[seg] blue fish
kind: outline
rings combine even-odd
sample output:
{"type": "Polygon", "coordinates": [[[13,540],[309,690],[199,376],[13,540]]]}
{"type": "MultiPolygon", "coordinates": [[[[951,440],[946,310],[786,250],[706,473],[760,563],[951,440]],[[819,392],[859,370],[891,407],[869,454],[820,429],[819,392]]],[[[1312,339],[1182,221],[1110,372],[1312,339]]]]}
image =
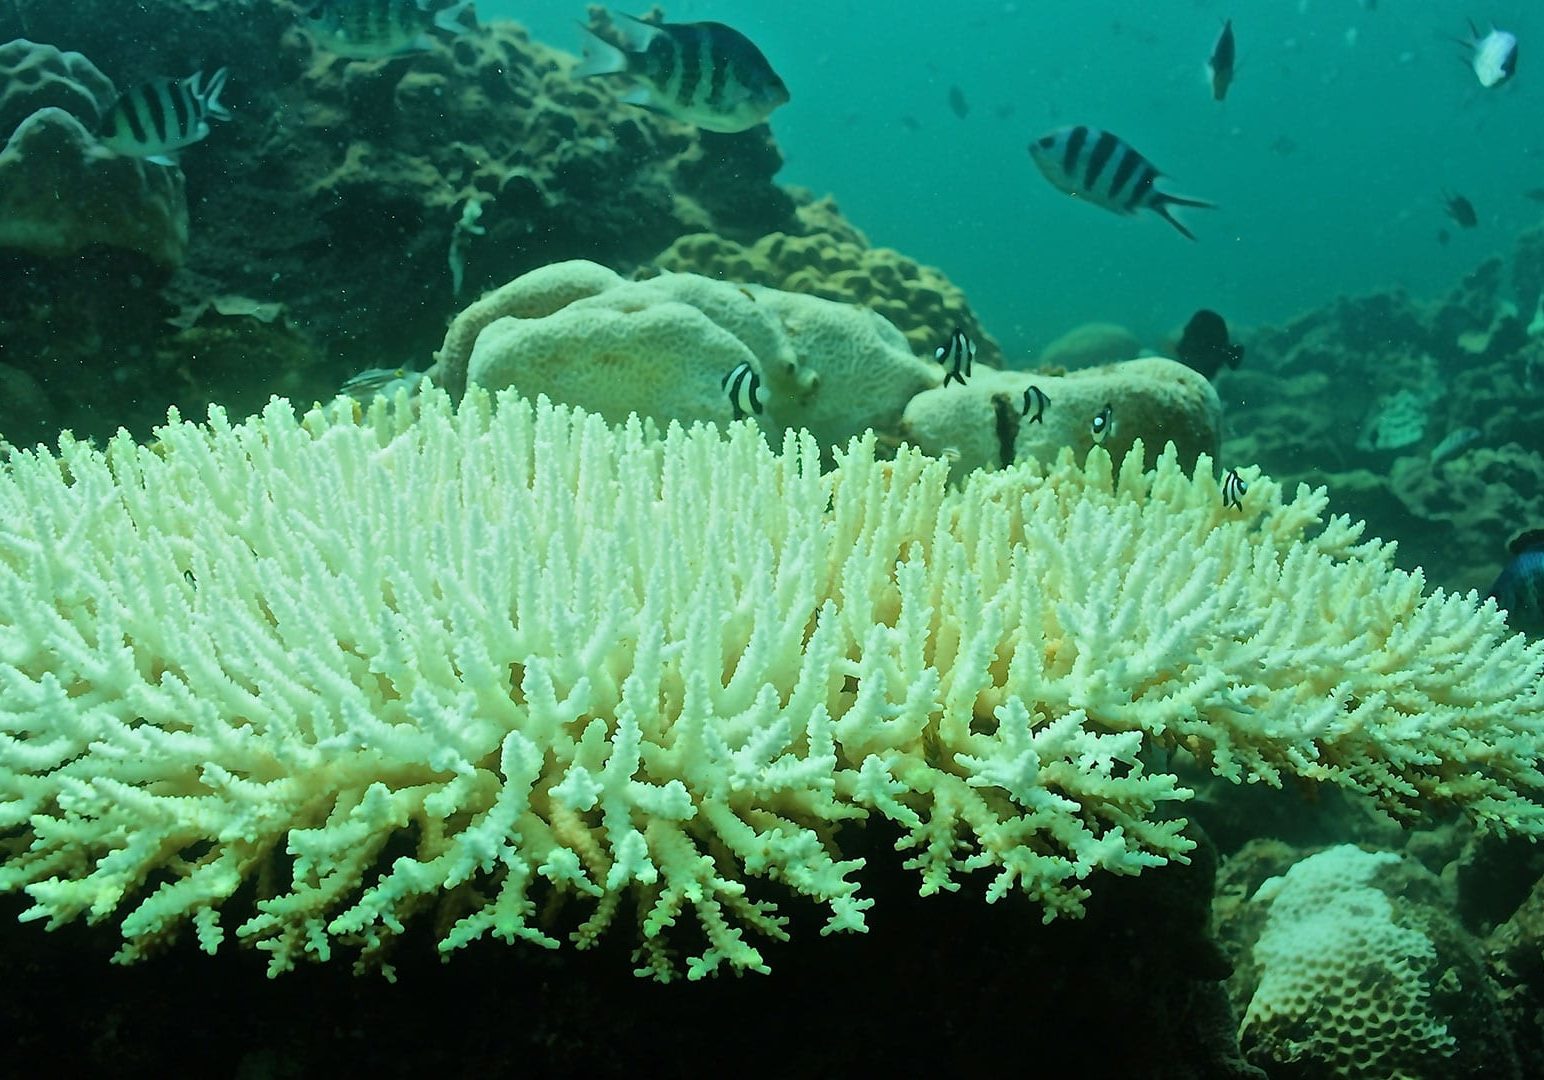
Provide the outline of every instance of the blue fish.
{"type": "Polygon", "coordinates": [[[1508,624],[1512,629],[1536,636],[1544,636],[1544,528],[1525,531],[1510,543],[1509,548],[1512,557],[1487,593],[1506,611],[1508,624]]]}

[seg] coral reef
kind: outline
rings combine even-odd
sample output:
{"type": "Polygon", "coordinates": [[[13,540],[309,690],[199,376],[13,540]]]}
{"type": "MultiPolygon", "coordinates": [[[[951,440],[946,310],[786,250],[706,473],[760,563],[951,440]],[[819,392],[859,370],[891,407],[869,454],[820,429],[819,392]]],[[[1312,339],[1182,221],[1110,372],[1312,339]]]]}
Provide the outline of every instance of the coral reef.
{"type": "Polygon", "coordinates": [[[637,972],[660,978],[730,969],[765,970],[760,940],[787,936],[775,897],[795,894],[825,910],[827,931],[864,929],[870,904],[845,835],[885,824],[928,896],[979,873],[988,900],[1027,895],[1049,916],[1082,914],[1095,881],[1189,859],[1197,844],[1172,808],[1192,793],[1162,763],[1181,750],[1223,779],[1279,785],[1288,777],[1348,786],[1404,819],[1449,806],[1498,832],[1538,836],[1544,648],[1507,635],[1497,612],[1424,588],[1343,518],[1321,524],[1325,496],[1254,480],[1240,509],[1224,508],[1209,459],[1187,476],[1169,452],[1148,472],[1134,450],[1117,469],[1103,450],[976,475],[955,492],[941,463],[910,450],[878,460],[872,439],[853,442],[824,473],[813,437],[790,434],[776,451],[750,425],[611,429],[597,416],[472,389],[457,409],[435,389],[412,412],[379,398],[361,419],[340,404],[297,418],[283,401],[238,426],[214,409],[207,427],[171,420],[152,449],[119,435],[104,453],[65,439],[59,454],[12,454],[0,478],[0,825],[7,830],[0,891],[26,891],[29,920],[116,919],[128,962],[188,932],[209,952],[230,933],[267,953],[273,974],[346,946],[374,964],[416,915],[432,912],[442,953],[483,939],[592,948],[623,911],[637,913],[637,972]]]}
{"type": "Polygon", "coordinates": [[[0,45],[0,134],[7,137],[0,155],[0,247],[58,260],[101,246],[136,254],[163,271],[181,263],[187,241],[187,212],[180,172],[103,151],[93,133],[117,95],[112,83],[84,56],[23,39],[0,45]]]}
{"type": "MultiPolygon", "coordinates": [[[[914,353],[930,354],[956,326],[965,330],[977,344],[979,362],[1001,367],[1002,355],[998,344],[983,328],[961,290],[935,268],[922,265],[892,249],[870,247],[866,239],[847,226],[834,233],[815,228],[803,235],[774,232],[745,245],[714,233],[684,235],[652,261],[652,266],[664,271],[691,272],[733,282],[751,283],[872,308],[902,331],[914,353]]],[[[801,215],[801,224],[814,225],[820,214],[801,215]]]]}
{"type": "Polygon", "coordinates": [[[948,458],[956,478],[980,468],[998,468],[1033,457],[1051,461],[1064,446],[1082,454],[1096,443],[1091,423],[1109,405],[1111,424],[1101,442],[1114,457],[1123,457],[1138,440],[1145,445],[1150,465],[1161,448],[1173,442],[1182,461],[1192,463],[1201,455],[1216,456],[1221,428],[1221,410],[1217,395],[1204,376],[1169,359],[1153,357],[1059,375],[996,371],[979,366],[966,386],[942,386],[917,394],[906,407],[901,428],[902,437],[929,453],[948,458]],[[1044,395],[1045,404],[1024,403],[1031,386],[1044,395]]]}
{"type": "MultiPolygon", "coordinates": [[[[1218,381],[1230,424],[1226,448],[1229,458],[1258,461],[1278,477],[1330,485],[1343,506],[1381,534],[1400,538],[1400,564],[1427,567],[1443,584],[1456,589],[1486,589],[1504,562],[1506,542],[1517,532],[1544,524],[1538,477],[1544,474],[1544,448],[1537,435],[1544,423],[1544,400],[1530,384],[1530,363],[1539,342],[1524,326],[1538,298],[1520,290],[1515,303],[1507,294],[1505,264],[1493,259],[1470,274],[1446,296],[1424,305],[1399,292],[1336,301],[1285,326],[1254,331],[1249,364],[1218,381]]],[[[1532,288],[1544,242],[1525,236],[1519,244],[1511,277],[1519,290],[1532,288]]]]}
{"type": "Polygon", "coordinates": [[[1246,903],[1222,906],[1223,934],[1239,964],[1229,986],[1242,1013],[1241,1042],[1248,1059],[1270,1072],[1343,1078],[1405,1077],[1432,1080],[1478,1076],[1519,1078],[1522,1073],[1476,941],[1453,916],[1451,900],[1440,881],[1413,859],[1393,852],[1369,852],[1350,845],[1332,847],[1296,861],[1278,846],[1249,847],[1229,864],[1222,889],[1253,877],[1246,903]],[[1284,854],[1291,865],[1273,867],[1274,876],[1259,881],[1261,873],[1284,854]]]}
{"type": "Polygon", "coordinates": [[[632,412],[661,423],[732,419],[722,380],[739,364],[749,364],[762,380],[766,401],[763,419],[775,436],[791,429],[809,430],[824,447],[838,446],[867,429],[894,435],[908,400],[942,378],[936,365],[913,357],[898,330],[869,309],[754,285],[736,285],[693,274],[667,274],[631,283],[597,264],[577,260],[537,269],[486,296],[456,318],[437,357],[435,378],[455,395],[468,383],[493,391],[511,386],[530,399],[542,394],[622,422],[632,412]]]}
{"type": "MultiPolygon", "coordinates": [[[[315,358],[296,380],[301,400],[325,397],[360,368],[419,364],[441,337],[458,282],[470,293],[551,261],[595,254],[629,270],[684,235],[709,231],[748,241],[773,230],[797,230],[793,197],[771,181],[782,161],[765,127],[738,135],[702,133],[621,103],[610,86],[570,79],[574,58],[535,42],[513,23],[493,22],[410,57],[354,62],[329,55],[299,28],[301,7],[284,1],[232,10],[205,0],[152,0],[128,7],[100,0],[44,6],[27,1],[0,10],[0,34],[24,24],[34,37],[83,54],[122,85],[185,71],[200,58],[233,61],[226,101],[236,118],[182,157],[180,169],[158,171],[186,187],[191,214],[184,268],[170,283],[145,279],[140,308],[174,313],[226,294],[282,305],[290,318],[262,331],[292,338],[281,352],[315,358]],[[468,204],[480,206],[479,235],[463,227],[468,204]]],[[[171,329],[153,319],[121,328],[116,379],[144,395],[149,416],[163,415],[168,401],[157,366],[192,355],[171,329]]],[[[140,412],[97,408],[52,383],[42,357],[8,355],[0,360],[32,377],[55,398],[55,416],[84,433],[107,435],[121,422],[140,427],[140,412]]],[[[39,311],[73,302],[71,293],[49,293],[2,311],[18,341],[49,336],[39,311]]],[[[68,276],[41,256],[17,270],[38,273],[34,294],[68,276]]],[[[75,352],[66,334],[51,355],[64,365],[86,364],[96,353],[75,352]]],[[[131,276],[115,265],[101,269],[106,291],[121,293],[131,276]]],[[[212,387],[171,398],[187,410],[201,409],[212,387]]]]}

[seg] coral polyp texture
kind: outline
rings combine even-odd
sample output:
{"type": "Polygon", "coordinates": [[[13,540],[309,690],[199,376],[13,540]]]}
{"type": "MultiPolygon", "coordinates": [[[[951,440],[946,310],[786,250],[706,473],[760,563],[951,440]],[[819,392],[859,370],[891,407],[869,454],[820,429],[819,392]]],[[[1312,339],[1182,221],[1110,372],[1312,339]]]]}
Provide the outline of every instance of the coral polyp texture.
{"type": "Polygon", "coordinates": [[[57,453],[12,452],[0,479],[0,889],[28,894],[27,919],[117,921],[126,963],[190,929],[210,952],[229,934],[271,954],[270,973],[344,949],[375,965],[412,916],[434,916],[444,953],[482,937],[589,947],[618,920],[632,922],[638,973],[658,977],[769,967],[758,945],[787,933],[769,895],[795,894],[826,908],[829,931],[865,928],[862,861],[842,853],[849,830],[890,824],[924,895],[969,884],[991,901],[1021,890],[1052,916],[1080,914],[1096,871],[1125,875],[1188,856],[1178,804],[1190,794],[1164,763],[1182,749],[1230,780],[1324,779],[1366,792],[1405,817],[1451,803],[1498,830],[1537,834],[1543,646],[1529,646],[1472,597],[1430,594],[1345,518],[1321,521],[1325,496],[1303,488],[1288,502],[1267,478],[1253,476],[1242,509],[1225,508],[1207,458],[1189,475],[1167,454],[1149,471],[1135,451],[1117,468],[1103,449],[946,483],[946,464],[904,447],[891,461],[855,439],[826,471],[814,438],[789,432],[776,449],[749,423],[654,430],[472,387],[458,409],[439,391],[374,403],[361,418],[339,404],[297,417],[284,401],[235,426],[216,408],[202,426],[171,418],[152,448],[120,436],[101,451],[66,437],[57,453]]]}

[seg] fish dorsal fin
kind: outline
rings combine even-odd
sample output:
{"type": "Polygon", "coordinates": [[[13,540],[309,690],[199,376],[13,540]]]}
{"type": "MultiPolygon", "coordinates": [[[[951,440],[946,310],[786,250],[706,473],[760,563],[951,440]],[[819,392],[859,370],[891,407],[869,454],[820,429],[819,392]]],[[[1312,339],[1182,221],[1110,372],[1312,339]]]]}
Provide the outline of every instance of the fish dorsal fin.
{"type": "Polygon", "coordinates": [[[1526,530],[1514,538],[1508,546],[1509,552],[1514,556],[1523,554],[1530,551],[1539,551],[1544,550],[1544,528],[1526,530]]]}

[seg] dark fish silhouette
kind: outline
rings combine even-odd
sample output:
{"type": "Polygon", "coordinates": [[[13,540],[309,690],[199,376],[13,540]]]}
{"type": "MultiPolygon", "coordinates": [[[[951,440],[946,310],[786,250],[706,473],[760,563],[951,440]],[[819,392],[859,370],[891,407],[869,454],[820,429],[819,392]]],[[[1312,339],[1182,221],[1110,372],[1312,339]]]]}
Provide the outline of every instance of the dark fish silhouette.
{"type": "Polygon", "coordinates": [[[1244,347],[1230,342],[1228,329],[1222,317],[1214,311],[1203,309],[1196,312],[1186,325],[1176,350],[1178,360],[1212,380],[1223,367],[1237,368],[1244,355],[1244,347]]]}
{"type": "Polygon", "coordinates": [[[1444,191],[1443,199],[1448,216],[1461,228],[1474,228],[1478,222],[1476,211],[1472,203],[1465,197],[1461,195],[1444,191]]]}
{"type": "Polygon", "coordinates": [[[1225,22],[1208,62],[1212,90],[1216,101],[1223,101],[1234,78],[1236,47],[1230,19],[1225,22]]]}
{"type": "Polygon", "coordinates": [[[958,118],[963,119],[967,117],[970,111],[970,107],[962,90],[956,85],[951,85],[948,92],[948,102],[950,108],[958,118]]]}
{"type": "Polygon", "coordinates": [[[1544,528],[1525,531],[1508,545],[1512,557],[1488,592],[1506,612],[1508,624],[1512,629],[1534,635],[1544,635],[1544,528]]]}

